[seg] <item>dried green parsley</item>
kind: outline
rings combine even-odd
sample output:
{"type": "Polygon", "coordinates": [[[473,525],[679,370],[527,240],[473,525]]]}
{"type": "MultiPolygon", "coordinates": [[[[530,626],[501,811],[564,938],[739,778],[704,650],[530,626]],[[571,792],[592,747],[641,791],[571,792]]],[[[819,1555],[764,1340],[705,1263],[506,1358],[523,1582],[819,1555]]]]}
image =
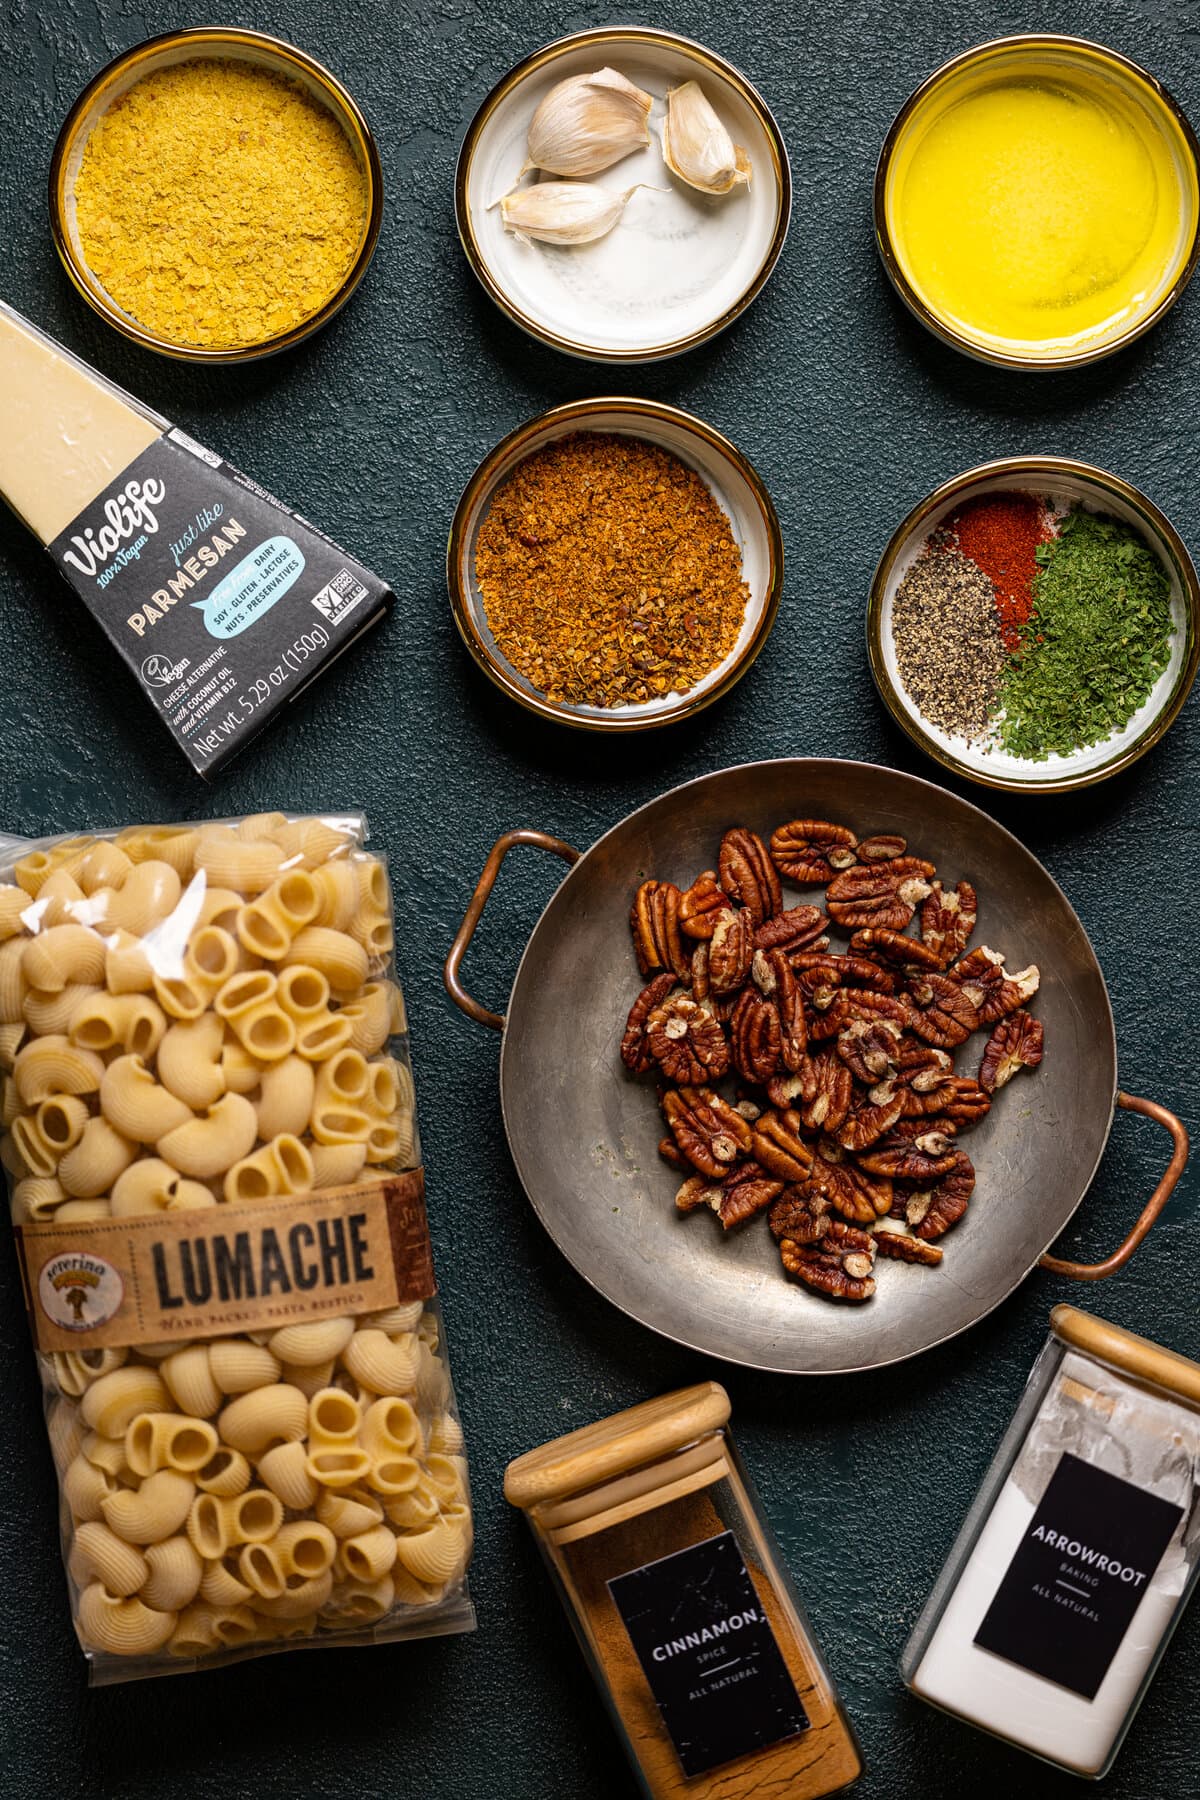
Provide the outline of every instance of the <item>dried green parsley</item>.
{"type": "Polygon", "coordinates": [[[1076,507],[1063,519],[1058,536],[1035,551],[1040,569],[1033,582],[1034,608],[1001,681],[996,707],[999,742],[1014,756],[1039,761],[1096,743],[1124,727],[1145,700],[1168,663],[1173,630],[1169,578],[1159,558],[1128,524],[1076,507]]]}

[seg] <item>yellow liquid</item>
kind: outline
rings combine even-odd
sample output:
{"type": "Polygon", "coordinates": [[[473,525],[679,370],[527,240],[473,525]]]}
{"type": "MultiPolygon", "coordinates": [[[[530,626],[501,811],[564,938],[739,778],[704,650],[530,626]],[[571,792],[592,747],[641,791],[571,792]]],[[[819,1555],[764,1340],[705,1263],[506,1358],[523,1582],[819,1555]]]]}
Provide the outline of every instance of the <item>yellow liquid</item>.
{"type": "Polygon", "coordinates": [[[888,226],[902,271],[934,315],[980,345],[1034,358],[1087,351],[1126,333],[1152,311],[1185,267],[1197,222],[1197,176],[1178,124],[1154,94],[1131,78],[1058,57],[1032,60],[1026,57],[963,70],[933,88],[905,126],[892,157],[885,196],[888,226]]]}

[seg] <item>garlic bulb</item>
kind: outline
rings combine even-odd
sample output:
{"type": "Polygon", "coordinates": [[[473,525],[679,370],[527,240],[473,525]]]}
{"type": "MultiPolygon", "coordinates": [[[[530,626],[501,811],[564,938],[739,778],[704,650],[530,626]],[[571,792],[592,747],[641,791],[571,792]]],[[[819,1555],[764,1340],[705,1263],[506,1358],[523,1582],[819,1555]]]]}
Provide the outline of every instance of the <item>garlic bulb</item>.
{"type": "Polygon", "coordinates": [[[742,147],[736,146],[697,82],[693,80],[670,92],[667,98],[667,111],[662,128],[662,151],[667,168],[684,182],[702,192],[714,195],[728,194],[739,183],[750,184],[752,170],[748,155],[742,147]]]}
{"type": "Polygon", "coordinates": [[[602,237],[617,223],[628,201],[641,183],[623,193],[585,182],[562,181],[543,183],[515,190],[499,201],[504,226],[525,243],[534,240],[556,245],[582,244],[602,237]]]}
{"type": "Polygon", "coordinates": [[[571,77],[557,84],[540,103],[529,126],[527,169],[536,168],[567,177],[589,176],[606,168],[651,142],[647,121],[653,100],[613,69],[604,68],[594,73],[571,77]]]}

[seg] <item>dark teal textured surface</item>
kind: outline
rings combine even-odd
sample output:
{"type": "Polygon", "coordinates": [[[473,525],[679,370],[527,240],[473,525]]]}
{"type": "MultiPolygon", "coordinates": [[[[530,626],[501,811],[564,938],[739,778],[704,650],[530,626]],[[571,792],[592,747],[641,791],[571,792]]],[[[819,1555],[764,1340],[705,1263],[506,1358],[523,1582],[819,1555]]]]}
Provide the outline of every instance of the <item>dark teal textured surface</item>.
{"type": "MultiPolygon", "coordinates": [[[[1147,64],[1200,117],[1197,12],[1184,0],[930,7],[917,0],[729,8],[704,0],[624,15],[706,40],[758,83],[782,123],[797,189],[790,242],[768,291],[734,333],[677,363],[626,373],[571,363],[522,339],[475,289],[455,237],[450,191],[459,136],[488,87],[514,61],[561,31],[622,19],[606,6],[411,4],[242,4],[236,21],[287,36],[329,62],[373,119],[384,160],[388,205],[376,263],[349,310],[309,347],[259,367],[204,373],[130,350],[77,300],[57,266],[46,226],[44,176],[59,121],[85,80],[117,49],[211,10],[119,0],[8,0],[0,59],[2,296],[301,508],[394,583],[393,618],[212,789],[196,783],[32,541],[0,517],[0,829],[30,832],[266,808],[364,808],[393,865],[441,1286],[477,1492],[476,1637],[433,1644],[279,1657],[217,1673],[88,1694],[67,1617],[49,1459],[12,1257],[0,1256],[0,1787],[27,1796],[292,1800],[311,1793],[445,1800],[625,1800],[633,1785],[523,1527],[499,1496],[502,1467],[513,1452],[667,1387],[715,1373],[731,1388],[738,1439],[867,1751],[863,1800],[939,1800],[973,1791],[1068,1796],[1075,1784],[908,1699],[895,1672],[900,1651],[1021,1389],[1054,1302],[1066,1297],[1196,1355],[1194,1177],[1125,1273],[1086,1293],[1039,1273],[979,1329],[915,1363],[868,1377],[811,1384],[722,1370],[630,1326],[567,1268],[533,1221],[508,1161],[496,1100],[497,1041],[451,1009],[439,966],[487,849],[508,825],[538,825],[583,845],[661,788],[733,761],[795,753],[849,756],[934,773],[884,720],[862,654],[863,605],[872,568],[898,518],[941,479],[995,454],[1052,451],[1106,464],[1145,488],[1200,550],[1193,443],[1200,362],[1200,288],[1132,352],[1073,376],[1020,377],[976,367],[929,340],[892,299],[871,244],[869,185],[885,126],[916,82],[952,52],[1010,29],[1057,28],[1104,40],[1147,64]],[[459,488],[497,437],[560,399],[624,390],[680,402],[726,430],[758,464],[781,511],[789,564],[779,623],[759,663],[729,700],[671,734],[604,744],[533,723],[482,682],[458,646],[442,588],[445,533],[459,488]]],[[[1077,798],[984,801],[1043,858],[1082,914],[1112,988],[1123,1086],[1173,1105],[1195,1126],[1197,795],[1200,737],[1194,699],[1165,743],[1129,774],[1077,798]]],[[[1197,1792],[1200,1607],[1184,1622],[1106,1790],[1116,1800],[1185,1800],[1197,1792]]],[[[1155,1126],[1123,1116],[1068,1252],[1105,1255],[1143,1203],[1167,1156],[1155,1126]]],[[[468,971],[479,996],[497,1005],[559,868],[523,852],[508,862],[468,971]]]]}

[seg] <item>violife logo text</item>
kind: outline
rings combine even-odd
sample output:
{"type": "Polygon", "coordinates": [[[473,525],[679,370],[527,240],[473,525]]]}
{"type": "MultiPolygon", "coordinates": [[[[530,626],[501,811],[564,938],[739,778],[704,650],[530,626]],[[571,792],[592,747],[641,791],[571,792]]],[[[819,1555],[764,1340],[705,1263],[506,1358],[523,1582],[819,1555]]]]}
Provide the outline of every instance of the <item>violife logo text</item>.
{"type": "Polygon", "coordinates": [[[96,579],[98,587],[105,588],[119,571],[138,558],[149,537],[159,530],[158,510],[166,496],[165,484],[157,478],[149,477],[144,480],[133,479],[104,502],[103,522],[96,530],[89,526],[70,540],[74,548],[63,551],[63,560],[84,576],[96,579]]]}

